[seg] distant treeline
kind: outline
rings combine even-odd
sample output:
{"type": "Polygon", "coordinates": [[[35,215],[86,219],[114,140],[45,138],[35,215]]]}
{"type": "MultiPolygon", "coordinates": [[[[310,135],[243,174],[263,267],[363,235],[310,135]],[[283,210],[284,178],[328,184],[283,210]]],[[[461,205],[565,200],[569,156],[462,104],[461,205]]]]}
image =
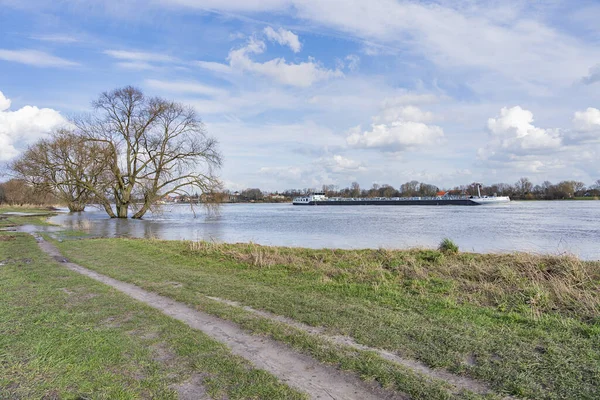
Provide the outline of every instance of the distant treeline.
{"type": "MultiPolygon", "coordinates": [[[[265,192],[258,188],[251,188],[238,192],[224,191],[202,196],[194,195],[183,198],[181,202],[203,202],[207,200],[202,197],[210,196],[216,202],[287,202],[296,197],[320,191],[325,192],[328,197],[342,197],[346,198],[369,197],[424,197],[440,195],[446,192],[455,195],[477,195],[477,182],[453,187],[449,189],[442,189],[434,185],[421,182],[414,180],[400,185],[398,188],[388,184],[374,184],[368,189],[362,189],[356,181],[348,187],[340,189],[334,185],[324,185],[320,188],[289,189],[282,192],[265,192]]],[[[481,195],[488,195],[509,196],[513,199],[530,200],[547,200],[581,198],[593,198],[600,197],[600,178],[588,186],[581,182],[572,180],[564,181],[554,184],[548,181],[535,185],[527,178],[521,178],[515,184],[501,183],[489,185],[481,185],[481,195]]],[[[61,201],[48,190],[37,190],[31,185],[21,179],[13,179],[0,184],[0,203],[15,205],[27,204],[40,205],[50,205],[61,201]]]]}
{"type": "MultiPolygon", "coordinates": [[[[229,192],[231,198],[240,201],[282,201],[282,197],[286,200],[299,196],[321,191],[329,197],[355,198],[360,197],[422,197],[435,196],[444,192],[456,195],[477,195],[477,189],[478,183],[473,183],[442,189],[435,185],[414,180],[403,184],[397,188],[389,184],[373,184],[369,189],[361,188],[358,182],[354,182],[348,187],[339,189],[336,185],[324,185],[320,188],[289,189],[282,192],[268,193],[257,188],[247,189],[234,195],[229,192]]],[[[481,195],[488,195],[509,196],[513,199],[530,200],[545,200],[568,199],[579,197],[600,197],[600,178],[588,186],[583,182],[572,180],[564,181],[554,184],[548,181],[534,185],[529,178],[523,177],[513,184],[505,183],[498,183],[490,185],[481,185],[481,195]]]]}
{"type": "Polygon", "coordinates": [[[0,183],[0,204],[19,205],[34,205],[38,206],[49,205],[54,205],[60,202],[52,192],[48,190],[41,190],[20,179],[12,179],[2,183],[0,183]]]}

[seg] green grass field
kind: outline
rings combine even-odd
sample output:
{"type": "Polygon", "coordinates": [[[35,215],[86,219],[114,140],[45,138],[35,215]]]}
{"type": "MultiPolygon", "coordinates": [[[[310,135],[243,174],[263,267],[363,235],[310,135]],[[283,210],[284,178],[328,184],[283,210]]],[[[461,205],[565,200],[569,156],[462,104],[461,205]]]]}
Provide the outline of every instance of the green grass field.
{"type": "MultiPolygon", "coordinates": [[[[329,333],[348,335],[361,344],[393,351],[436,368],[442,368],[487,382],[499,393],[535,399],[600,398],[600,321],[598,317],[600,265],[567,258],[508,255],[446,254],[431,250],[396,251],[378,250],[350,251],[277,248],[256,246],[116,239],[93,240],[65,241],[58,244],[64,254],[80,264],[115,278],[129,282],[242,323],[244,318],[207,299],[205,295],[232,300],[315,326],[324,326],[329,333]]],[[[363,365],[346,365],[349,360],[311,350],[312,343],[299,344],[298,336],[277,334],[271,327],[252,322],[249,329],[273,335],[323,360],[360,372],[389,386],[389,378],[363,365]]],[[[398,390],[413,393],[415,381],[390,383],[398,390]]]]}
{"type": "Polygon", "coordinates": [[[206,392],[213,398],[248,399],[299,399],[304,397],[266,372],[252,368],[248,362],[231,354],[227,348],[204,335],[104,285],[68,270],[41,252],[31,236],[18,233],[0,232],[0,399],[135,399],[142,398],[175,399],[180,391],[206,392]]]}

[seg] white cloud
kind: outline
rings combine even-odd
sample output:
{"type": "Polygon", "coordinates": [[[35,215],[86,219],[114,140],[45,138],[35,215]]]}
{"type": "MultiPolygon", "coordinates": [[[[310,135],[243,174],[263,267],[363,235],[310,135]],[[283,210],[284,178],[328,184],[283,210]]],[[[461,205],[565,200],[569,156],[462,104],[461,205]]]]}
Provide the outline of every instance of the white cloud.
{"type": "Polygon", "coordinates": [[[152,79],[147,79],[144,84],[152,89],[156,89],[168,92],[181,93],[190,93],[211,96],[217,96],[226,95],[227,91],[222,89],[192,81],[164,81],[152,79]]]}
{"type": "Polygon", "coordinates": [[[500,116],[488,119],[488,128],[493,137],[493,145],[509,151],[516,152],[530,151],[548,149],[555,149],[561,146],[562,142],[559,132],[556,130],[548,130],[533,126],[533,115],[530,111],[523,109],[519,106],[509,108],[503,107],[500,112],[500,116]]]}
{"type": "Polygon", "coordinates": [[[440,142],[444,138],[444,133],[441,127],[423,123],[433,119],[433,115],[429,112],[424,112],[414,106],[404,106],[400,107],[385,107],[378,116],[373,117],[374,122],[371,126],[371,130],[361,131],[361,126],[351,129],[346,139],[349,146],[357,148],[370,148],[388,152],[397,152],[418,147],[429,146],[440,142]]]}
{"type": "Polygon", "coordinates": [[[423,2],[387,0],[328,0],[251,0],[247,1],[187,0],[163,0],[160,2],[226,13],[236,12],[245,13],[271,12],[306,21],[308,26],[319,27],[359,39],[372,48],[393,48],[396,53],[406,51],[419,54],[444,69],[459,69],[467,72],[488,73],[536,91],[550,84],[566,87],[586,74],[587,66],[598,62],[600,51],[592,42],[588,43],[569,33],[567,29],[557,29],[543,22],[545,12],[567,12],[554,4],[549,5],[543,10],[526,2],[455,2],[445,1],[423,2]]]}
{"type": "Polygon", "coordinates": [[[35,35],[31,36],[32,39],[41,41],[57,43],[62,43],[66,44],[79,42],[79,39],[72,36],[60,34],[49,34],[45,35],[35,35]]]}
{"type": "Polygon", "coordinates": [[[351,54],[347,56],[346,55],[345,59],[347,62],[347,68],[351,71],[357,71],[359,67],[360,61],[360,57],[354,54],[351,54]]]}
{"type": "Polygon", "coordinates": [[[102,53],[118,61],[114,64],[119,68],[140,71],[153,71],[166,70],[166,68],[184,68],[177,64],[182,64],[182,61],[175,57],[161,53],[138,51],[116,50],[104,50],[102,53]]]}
{"type": "Polygon", "coordinates": [[[600,141],[600,110],[592,108],[582,111],[576,112],[572,121],[574,128],[558,129],[546,129],[533,126],[533,114],[529,111],[517,106],[510,108],[503,108],[499,116],[489,119],[488,126],[490,133],[490,143],[478,150],[478,159],[481,164],[490,168],[510,170],[516,176],[526,173],[541,175],[545,179],[553,179],[557,176],[561,176],[567,179],[587,175],[594,179],[599,170],[596,156],[600,149],[598,145],[600,141]]]}
{"type": "Polygon", "coordinates": [[[430,126],[423,123],[410,121],[396,121],[389,124],[373,124],[370,131],[365,131],[361,133],[359,129],[351,130],[350,134],[347,138],[347,142],[350,146],[358,148],[369,148],[378,149],[384,151],[395,152],[404,151],[412,148],[432,145],[440,142],[444,135],[442,128],[438,126],[430,126]]]}
{"type": "Polygon", "coordinates": [[[402,93],[396,96],[387,98],[383,100],[382,104],[382,108],[389,108],[399,106],[413,105],[430,104],[438,102],[442,99],[440,97],[434,94],[428,93],[418,93],[403,91],[402,93]]]}
{"type": "Polygon", "coordinates": [[[198,62],[197,65],[219,73],[242,72],[246,71],[267,77],[272,79],[279,83],[291,86],[302,87],[308,87],[317,82],[345,75],[339,70],[330,70],[323,67],[310,58],[307,62],[302,62],[297,64],[291,63],[287,63],[284,58],[276,58],[262,63],[253,61],[249,56],[264,53],[266,46],[263,41],[251,38],[244,47],[230,51],[228,57],[229,65],[222,64],[211,62],[198,62]]]}
{"type": "Polygon", "coordinates": [[[331,172],[339,173],[341,172],[356,171],[365,171],[366,169],[363,163],[342,156],[336,154],[329,158],[325,158],[321,159],[321,163],[331,172]]]}
{"type": "Polygon", "coordinates": [[[216,62],[200,61],[196,61],[195,64],[200,67],[220,74],[230,74],[234,72],[230,66],[228,65],[216,62]]]}
{"type": "Polygon", "coordinates": [[[272,27],[268,26],[263,31],[267,38],[271,41],[276,42],[283,46],[288,46],[295,53],[300,52],[302,46],[297,35],[290,31],[280,28],[276,32],[272,27]]]}
{"type": "Polygon", "coordinates": [[[293,110],[298,109],[303,106],[301,98],[290,93],[275,89],[269,89],[257,91],[244,91],[220,95],[212,98],[184,98],[179,100],[194,107],[201,115],[212,114],[225,114],[225,116],[247,117],[274,110],[293,110]]]}
{"type": "Polygon", "coordinates": [[[159,0],[160,3],[167,4],[184,6],[194,8],[212,11],[220,11],[231,12],[235,11],[240,12],[258,12],[273,11],[283,9],[292,3],[288,0],[227,0],[229,1],[218,0],[159,0]]]}
{"type": "Polygon", "coordinates": [[[156,70],[157,66],[154,65],[147,62],[133,61],[131,62],[119,62],[115,64],[120,68],[132,70],[142,71],[145,70],[156,70]]]}
{"type": "Polygon", "coordinates": [[[279,181],[287,181],[294,182],[295,187],[306,186],[319,187],[323,184],[337,183],[355,180],[357,178],[351,174],[367,172],[367,169],[363,163],[362,163],[337,154],[333,155],[314,159],[309,162],[298,165],[261,167],[258,172],[261,175],[273,178],[279,181]]]}
{"type": "Polygon", "coordinates": [[[47,108],[40,108],[33,106],[25,106],[15,111],[9,111],[10,101],[0,91],[0,161],[7,161],[16,156],[28,145],[32,143],[54,129],[67,124],[67,121],[62,117],[58,111],[47,108]]]}
{"type": "Polygon", "coordinates": [[[278,166],[274,167],[261,167],[259,171],[260,174],[271,176],[281,180],[288,180],[295,181],[300,180],[305,172],[300,167],[294,166],[278,166]]]}
{"type": "Polygon", "coordinates": [[[589,131],[600,130],[600,110],[595,108],[589,107],[585,111],[581,111],[575,112],[573,120],[573,124],[575,129],[583,131],[589,131]]]}
{"type": "Polygon", "coordinates": [[[595,108],[590,107],[583,111],[579,111],[575,112],[574,117],[572,121],[574,129],[564,132],[565,140],[568,144],[587,144],[600,142],[600,110],[595,108]]]}
{"type": "Polygon", "coordinates": [[[0,112],[2,112],[9,109],[11,105],[11,100],[5,97],[3,93],[1,91],[0,94],[0,112]]]}
{"type": "Polygon", "coordinates": [[[78,66],[79,64],[41,51],[25,49],[19,50],[10,50],[0,49],[0,60],[15,62],[38,67],[71,67],[78,66]]]}
{"type": "Polygon", "coordinates": [[[171,62],[175,62],[178,60],[171,56],[160,53],[145,52],[135,51],[111,50],[105,50],[103,53],[113,58],[121,60],[125,60],[133,62],[161,62],[166,63],[171,62]]]}
{"type": "Polygon", "coordinates": [[[384,108],[380,114],[374,118],[374,122],[391,123],[398,120],[420,122],[426,123],[433,120],[433,114],[427,111],[423,111],[417,107],[410,105],[406,106],[392,106],[384,108]]]}

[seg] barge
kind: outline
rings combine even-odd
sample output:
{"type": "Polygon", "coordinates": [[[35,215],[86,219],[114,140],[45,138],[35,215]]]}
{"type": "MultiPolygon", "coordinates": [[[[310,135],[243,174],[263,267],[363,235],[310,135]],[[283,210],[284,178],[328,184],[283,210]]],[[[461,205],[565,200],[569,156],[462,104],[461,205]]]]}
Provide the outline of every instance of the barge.
{"type": "Polygon", "coordinates": [[[426,205],[430,206],[453,205],[468,206],[506,203],[510,202],[509,196],[448,196],[448,195],[433,197],[397,197],[355,198],[327,197],[323,192],[317,192],[309,195],[297,197],[293,199],[293,205],[314,205],[337,206],[370,205],[384,206],[385,205],[426,205]]]}

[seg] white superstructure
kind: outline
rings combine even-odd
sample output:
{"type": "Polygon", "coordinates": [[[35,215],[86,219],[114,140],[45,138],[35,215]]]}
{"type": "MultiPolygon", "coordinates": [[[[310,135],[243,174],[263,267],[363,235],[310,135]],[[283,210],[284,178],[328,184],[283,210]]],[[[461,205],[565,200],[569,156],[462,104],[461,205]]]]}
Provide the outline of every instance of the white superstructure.
{"type": "Polygon", "coordinates": [[[481,190],[480,192],[481,184],[477,184],[478,196],[475,196],[468,198],[472,201],[480,205],[491,204],[503,203],[510,202],[510,198],[507,196],[481,196],[481,190]]]}
{"type": "Polygon", "coordinates": [[[325,194],[326,193],[319,192],[308,195],[294,198],[293,200],[293,204],[297,205],[308,204],[315,201],[324,201],[328,199],[325,194]]]}
{"type": "Polygon", "coordinates": [[[469,200],[482,205],[489,204],[493,204],[510,202],[510,198],[507,196],[476,196],[478,197],[473,197],[469,198],[469,200]]]}

